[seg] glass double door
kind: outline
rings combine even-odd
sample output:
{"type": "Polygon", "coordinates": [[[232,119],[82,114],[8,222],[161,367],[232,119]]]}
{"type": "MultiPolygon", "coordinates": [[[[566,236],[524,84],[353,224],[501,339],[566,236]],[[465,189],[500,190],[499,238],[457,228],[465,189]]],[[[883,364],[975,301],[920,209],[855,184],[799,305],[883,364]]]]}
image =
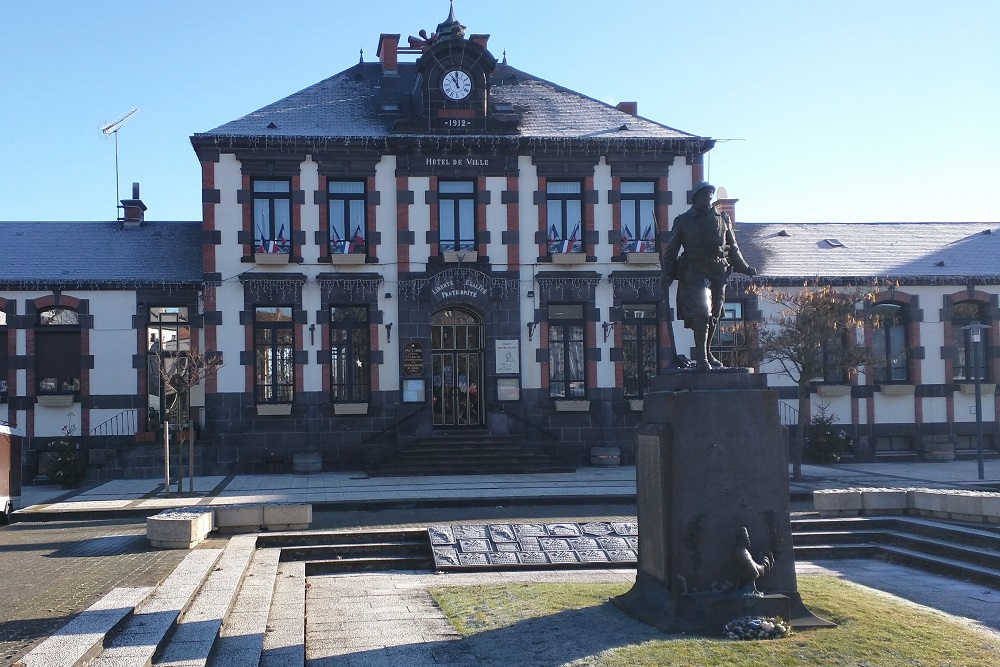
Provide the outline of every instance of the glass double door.
{"type": "Polygon", "coordinates": [[[481,391],[482,381],[482,340],[483,334],[481,320],[471,312],[453,308],[436,312],[432,319],[432,398],[433,426],[438,427],[479,427],[483,424],[481,391]]]}

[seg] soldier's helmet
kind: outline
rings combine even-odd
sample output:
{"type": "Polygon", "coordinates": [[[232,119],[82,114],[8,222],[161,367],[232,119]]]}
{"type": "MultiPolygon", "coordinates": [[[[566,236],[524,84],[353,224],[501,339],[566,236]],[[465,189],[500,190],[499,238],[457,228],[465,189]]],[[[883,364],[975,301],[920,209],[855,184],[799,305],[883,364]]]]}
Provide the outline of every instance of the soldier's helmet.
{"type": "Polygon", "coordinates": [[[691,193],[692,198],[701,190],[705,188],[710,188],[714,194],[717,188],[706,181],[699,181],[694,184],[691,193]]]}

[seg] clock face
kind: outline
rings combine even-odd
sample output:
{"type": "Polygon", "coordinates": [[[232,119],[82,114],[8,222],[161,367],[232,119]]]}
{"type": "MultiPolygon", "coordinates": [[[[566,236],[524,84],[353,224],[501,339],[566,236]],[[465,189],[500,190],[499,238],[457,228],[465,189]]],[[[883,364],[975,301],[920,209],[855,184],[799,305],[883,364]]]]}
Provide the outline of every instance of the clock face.
{"type": "Polygon", "coordinates": [[[461,70],[452,70],[445,73],[441,85],[442,90],[449,99],[457,101],[465,99],[471,93],[472,87],[472,82],[469,74],[461,70]]]}

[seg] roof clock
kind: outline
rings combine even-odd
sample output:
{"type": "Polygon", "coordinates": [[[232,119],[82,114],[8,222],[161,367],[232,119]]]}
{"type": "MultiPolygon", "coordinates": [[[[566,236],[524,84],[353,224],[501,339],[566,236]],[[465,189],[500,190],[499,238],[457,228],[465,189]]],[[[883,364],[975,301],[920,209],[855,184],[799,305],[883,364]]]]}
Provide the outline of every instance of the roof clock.
{"type": "Polygon", "coordinates": [[[465,71],[461,69],[453,69],[445,72],[441,82],[441,89],[445,96],[454,101],[460,101],[466,99],[472,91],[472,80],[469,74],[465,71]]]}

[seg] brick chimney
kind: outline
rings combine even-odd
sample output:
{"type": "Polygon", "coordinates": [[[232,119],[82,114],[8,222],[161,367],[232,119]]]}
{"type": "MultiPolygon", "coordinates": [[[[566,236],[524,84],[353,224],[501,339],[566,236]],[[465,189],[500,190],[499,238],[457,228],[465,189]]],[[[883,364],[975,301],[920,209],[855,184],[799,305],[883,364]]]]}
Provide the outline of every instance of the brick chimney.
{"type": "Polygon", "coordinates": [[[380,37],[377,53],[384,74],[393,75],[398,74],[398,47],[400,38],[400,34],[388,34],[382,33],[380,37]]]}
{"type": "Polygon", "coordinates": [[[638,116],[637,106],[637,102],[631,101],[633,102],[621,102],[616,105],[616,109],[633,116],[638,116]]]}
{"type": "Polygon", "coordinates": [[[729,198],[728,193],[725,187],[719,187],[716,192],[716,200],[713,206],[718,210],[728,214],[732,222],[736,223],[735,206],[739,200],[735,198],[729,198]]]}
{"type": "Polygon", "coordinates": [[[490,36],[489,34],[474,34],[470,36],[469,40],[479,45],[485,49],[487,48],[487,44],[490,36]]]}
{"type": "Polygon", "coordinates": [[[140,187],[138,182],[132,184],[132,199],[122,199],[121,203],[123,211],[123,215],[122,219],[125,228],[138,228],[144,220],[144,213],[147,209],[146,205],[140,200],[140,187]]]}

